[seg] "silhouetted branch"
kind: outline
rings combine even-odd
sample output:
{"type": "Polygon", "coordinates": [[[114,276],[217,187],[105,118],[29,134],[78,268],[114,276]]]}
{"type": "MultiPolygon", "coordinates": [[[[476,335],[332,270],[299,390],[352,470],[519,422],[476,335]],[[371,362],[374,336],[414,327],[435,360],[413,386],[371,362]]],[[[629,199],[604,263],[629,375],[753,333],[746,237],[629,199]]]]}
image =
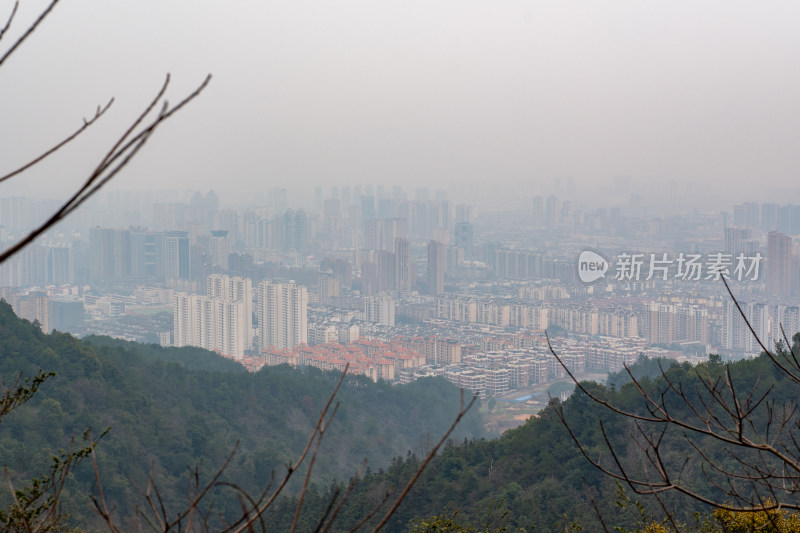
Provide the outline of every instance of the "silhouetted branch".
{"type": "Polygon", "coordinates": [[[11,12],[6,22],[0,31],[0,41],[2,39],[8,29],[11,25],[16,14],[19,6],[19,0],[16,0],[13,7],[11,12]]]}
{"type": "MultiPolygon", "coordinates": [[[[27,29],[11,46],[0,58],[0,67],[18,48],[37,28],[41,23],[51,12],[59,0],[52,0],[45,10],[41,12],[37,18],[27,29]]],[[[0,34],[0,38],[10,26],[16,13],[18,5],[18,1],[14,7],[6,25],[0,34]]]]}
{"type": "Polygon", "coordinates": [[[155,118],[137,133],[133,133],[162,99],[171,78],[167,75],[164,84],[150,103],[123,135],[119,138],[79,189],[66,201],[44,222],[30,232],[18,242],[0,254],[0,263],[12,256],[55,224],[76,209],[97,192],[132,160],[154,132],[156,128],[195,98],[206,88],[211,79],[210,75],[191,93],[171,109],[165,100],[161,110],[155,118]]]}
{"type": "Polygon", "coordinates": [[[98,106],[93,117],[88,120],[84,118],[81,126],[71,134],[61,141],[29,162],[14,170],[0,177],[0,183],[24,172],[42,161],[76,138],[100,119],[115,101],[112,97],[105,106],[98,106]]]}

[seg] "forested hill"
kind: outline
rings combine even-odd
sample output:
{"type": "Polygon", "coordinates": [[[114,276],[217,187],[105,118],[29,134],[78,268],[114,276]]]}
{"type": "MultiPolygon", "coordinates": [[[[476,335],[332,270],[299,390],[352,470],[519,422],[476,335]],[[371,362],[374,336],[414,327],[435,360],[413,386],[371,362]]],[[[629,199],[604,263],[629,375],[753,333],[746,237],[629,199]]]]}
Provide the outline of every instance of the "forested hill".
{"type": "MultiPolygon", "coordinates": [[[[600,427],[601,420],[622,462],[635,472],[642,459],[632,439],[635,426],[631,420],[614,414],[581,392],[576,392],[563,403],[554,400],[539,416],[493,440],[480,439],[450,444],[428,467],[388,526],[387,531],[406,531],[412,520],[457,512],[456,520],[493,531],[500,527],[540,532],[573,531],[568,525],[576,520],[588,531],[602,530],[584,487],[584,480],[591,489],[601,512],[610,526],[634,527],[639,517],[634,505],[623,511],[618,504],[618,484],[592,466],[581,454],[557,413],[561,409],[572,430],[591,456],[613,469],[613,460],[605,447],[600,427]]],[[[771,406],[765,401],[752,413],[753,428],[763,431],[770,415],[769,407],[779,410],[797,399],[798,385],[779,371],[765,354],[758,358],[729,364],[730,378],[744,397],[753,389],[755,398],[768,391],[771,406]]],[[[420,464],[416,458],[395,461],[387,471],[374,473],[361,482],[342,513],[339,525],[345,530],[361,518],[378,491],[387,487],[401,488],[420,464]]],[[[729,501],[730,497],[714,490],[704,476],[697,451],[688,444],[681,429],[672,428],[662,437],[667,463],[677,478],[700,493],[729,501]]],[[[710,405],[707,392],[698,380],[698,375],[711,376],[711,381],[726,380],[725,366],[714,356],[709,362],[693,367],[688,364],[662,363],[671,382],[710,405]]],[[[644,414],[648,412],[633,382],[616,390],[588,382],[587,386],[596,395],[623,409],[644,414]]],[[[671,492],[661,495],[665,506],[687,523],[692,523],[692,512],[707,512],[708,508],[671,492]]],[[[702,440],[697,441],[704,454],[735,470],[739,465],[718,441],[702,440]]],[[[666,404],[671,412],[687,420],[697,420],[673,391],[653,396],[666,404]]],[[[285,499],[270,516],[279,530],[290,523],[295,503],[285,499]]],[[[307,501],[308,516],[320,516],[332,495],[332,489],[328,488],[307,501]]],[[[663,379],[645,377],[639,382],[647,391],[660,391],[668,389],[663,379]]],[[[640,501],[657,516],[664,517],[663,509],[654,501],[641,497],[640,501]]],[[[753,454],[737,449],[737,459],[757,463],[753,454]]],[[[660,427],[642,425],[657,436],[660,427]]],[[[798,353],[800,338],[797,334],[794,349],[798,353]]],[[[657,363],[643,361],[644,365],[658,367],[657,363]]],[[[717,410],[720,420],[725,420],[724,414],[717,410]]]]}
{"type": "MultiPolygon", "coordinates": [[[[8,385],[20,374],[33,377],[40,369],[58,374],[45,382],[31,401],[2,418],[0,425],[0,460],[15,481],[45,473],[56,450],[70,447],[70,439],[91,427],[96,434],[108,427],[112,428],[98,446],[99,467],[106,498],[119,515],[128,518],[143,501],[135,486],[145,487],[151,466],[167,508],[178,510],[187,499],[189,469],[197,464],[208,474],[221,464],[239,440],[239,449],[225,477],[254,492],[265,487],[274,468],[278,476],[304,446],[321,410],[339,378],[339,373],[271,366],[255,374],[245,373],[239,365],[206,351],[193,348],[167,349],[99,338],[80,341],[65,333],[43,334],[35,325],[17,318],[8,304],[0,301],[0,374],[8,385]]],[[[365,378],[349,377],[338,394],[339,408],[316,461],[314,479],[323,484],[334,478],[347,479],[367,457],[373,470],[388,465],[392,458],[428,447],[431,436],[438,436],[450,425],[459,408],[459,390],[444,380],[423,380],[404,386],[378,385],[365,378]]],[[[92,529],[99,526],[88,503],[96,481],[90,464],[83,464],[74,472],[62,497],[63,510],[71,514],[73,523],[92,529]]],[[[482,435],[483,424],[476,408],[458,427],[457,439],[482,435]]],[[[222,499],[217,501],[217,510],[239,502],[222,499]]],[[[3,505],[7,505],[8,491],[2,491],[3,505]]]]}

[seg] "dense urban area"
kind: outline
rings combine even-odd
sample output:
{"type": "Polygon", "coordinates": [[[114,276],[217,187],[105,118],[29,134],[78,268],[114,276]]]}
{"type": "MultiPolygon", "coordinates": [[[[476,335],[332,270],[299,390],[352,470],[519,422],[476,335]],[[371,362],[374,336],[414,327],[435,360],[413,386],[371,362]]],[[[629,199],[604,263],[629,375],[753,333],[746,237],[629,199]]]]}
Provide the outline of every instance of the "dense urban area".
{"type": "MultiPolygon", "coordinates": [[[[534,387],[561,379],[566,373],[549,351],[546,333],[557,353],[577,376],[618,371],[642,355],[698,362],[714,352],[733,359],[759,354],[760,349],[721,281],[724,275],[758,336],[770,347],[783,339],[781,324],[789,336],[800,330],[800,205],[744,202],[722,211],[678,207],[677,197],[654,210],[636,193],[620,205],[588,209],[571,199],[572,180],[555,180],[550,194],[529,198],[527,210],[512,211],[450,201],[445,191],[376,186],[318,187],[306,205],[294,205],[281,187],[257,193],[258,205],[229,207],[215,192],[112,192],[99,197],[92,209],[81,210],[0,267],[2,294],[20,317],[38,321],[44,331],[65,331],[80,336],[94,334],[168,346],[194,346],[213,350],[255,371],[266,365],[310,366],[341,370],[395,383],[407,383],[424,376],[439,376],[485,397],[527,402],[534,387]]],[[[52,208],[52,202],[31,198],[2,198],[0,240],[10,244],[52,208]]],[[[630,188],[631,178],[615,177],[615,191],[630,188]]],[[[671,183],[670,194],[679,195],[678,185],[671,183]]]]}

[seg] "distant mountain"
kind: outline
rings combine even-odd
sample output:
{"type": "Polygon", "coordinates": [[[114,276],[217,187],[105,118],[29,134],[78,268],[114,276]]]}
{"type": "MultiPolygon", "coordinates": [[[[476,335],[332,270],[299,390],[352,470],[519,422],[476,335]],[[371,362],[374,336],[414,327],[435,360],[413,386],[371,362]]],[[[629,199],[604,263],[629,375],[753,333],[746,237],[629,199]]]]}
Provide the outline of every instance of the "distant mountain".
{"type": "MultiPolygon", "coordinates": [[[[0,302],[0,374],[10,384],[20,372],[29,377],[41,369],[55,372],[30,402],[3,418],[0,428],[0,459],[14,480],[24,480],[47,471],[52,453],[70,446],[70,439],[91,426],[96,435],[109,426],[111,430],[98,446],[99,466],[106,499],[120,517],[127,521],[144,502],[136,487],[146,487],[151,466],[166,507],[178,511],[187,499],[190,469],[199,464],[206,477],[223,462],[238,440],[240,447],[224,478],[254,492],[266,486],[274,469],[277,476],[285,474],[285,466],[303,447],[340,374],[310,368],[268,367],[255,374],[246,373],[239,364],[198,348],[165,348],[94,337],[81,341],[63,333],[44,334],[32,323],[17,318],[6,302],[0,302]]],[[[459,407],[459,389],[442,379],[425,379],[403,386],[375,383],[363,377],[348,377],[338,395],[339,409],[323,443],[314,471],[314,480],[323,485],[336,478],[347,479],[367,457],[373,471],[388,466],[393,458],[422,451],[449,426],[459,407]]],[[[63,511],[71,513],[73,523],[89,528],[100,527],[88,503],[96,482],[90,464],[84,464],[74,471],[62,498],[63,511]]],[[[457,429],[456,440],[483,436],[483,421],[476,407],[457,429]]],[[[215,509],[238,508],[236,498],[219,494],[215,509]]],[[[6,505],[9,495],[0,491],[1,504],[6,505]]]]}

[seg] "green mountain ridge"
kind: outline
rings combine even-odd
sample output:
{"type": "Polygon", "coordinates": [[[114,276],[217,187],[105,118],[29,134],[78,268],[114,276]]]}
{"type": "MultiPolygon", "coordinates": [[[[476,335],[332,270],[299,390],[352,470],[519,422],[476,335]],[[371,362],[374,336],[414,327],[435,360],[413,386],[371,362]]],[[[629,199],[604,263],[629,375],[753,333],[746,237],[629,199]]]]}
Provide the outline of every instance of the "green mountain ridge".
{"type": "MultiPolygon", "coordinates": [[[[206,478],[217,469],[239,441],[239,450],[225,473],[225,479],[256,493],[268,484],[272,471],[281,478],[288,463],[302,450],[340,374],[310,368],[268,367],[255,374],[245,372],[240,365],[199,348],[167,348],[92,337],[82,341],[63,333],[44,334],[34,325],[18,318],[4,301],[0,305],[0,375],[9,384],[19,375],[33,376],[41,369],[58,374],[44,383],[32,400],[3,418],[0,427],[0,460],[17,484],[46,471],[56,450],[70,447],[70,439],[91,427],[97,435],[109,426],[111,430],[98,444],[98,460],[104,495],[122,522],[129,524],[137,505],[145,504],[136,487],[146,487],[150,469],[168,509],[176,513],[186,501],[191,467],[198,465],[206,478]]],[[[438,438],[458,412],[460,391],[443,379],[423,380],[403,386],[375,383],[364,377],[347,377],[338,395],[339,409],[326,435],[314,469],[314,480],[323,483],[352,476],[366,457],[372,469],[388,465],[392,458],[423,449],[430,437],[438,438]]],[[[61,500],[63,510],[71,515],[71,522],[89,529],[101,527],[88,501],[97,484],[91,465],[84,463],[74,470],[61,500]]],[[[483,434],[483,420],[475,408],[458,428],[458,438],[483,434]]],[[[232,494],[215,494],[216,509],[238,509],[238,502],[232,494]]],[[[2,504],[7,505],[9,495],[4,491],[2,504]]]]}
{"type": "MultiPolygon", "coordinates": [[[[487,515],[498,515],[492,526],[540,532],[572,531],[567,527],[575,520],[590,532],[602,529],[583,482],[589,487],[600,513],[611,527],[640,528],[640,517],[630,505],[619,507],[629,496],[640,502],[645,510],[663,518],[663,509],[653,497],[634,496],[626,486],[628,496],[621,494],[618,483],[590,464],[578,448],[557,412],[561,411],[569,427],[588,454],[614,470],[614,464],[601,432],[601,421],[621,462],[633,473],[641,474],[639,450],[633,441],[634,423],[628,418],[616,415],[578,390],[563,403],[555,400],[535,418],[493,440],[475,439],[448,445],[430,465],[388,525],[386,531],[408,531],[413,520],[458,512],[463,523],[484,524],[487,515]]],[[[754,391],[754,399],[767,391],[776,408],[796,402],[797,384],[780,371],[765,354],[755,359],[738,361],[726,367],[738,391],[754,391]]],[[[723,502],[732,498],[706,481],[697,452],[687,444],[682,428],[669,427],[663,438],[663,449],[674,473],[682,470],[684,483],[695,491],[723,502]]],[[[374,473],[361,482],[344,511],[340,526],[345,530],[362,516],[377,487],[401,488],[420,464],[416,457],[395,461],[388,470],[374,473]]],[[[673,363],[663,367],[672,383],[711,405],[697,375],[706,375],[724,380],[726,366],[714,357],[698,366],[673,363]]],[[[630,412],[646,415],[650,412],[633,383],[624,384],[617,390],[593,383],[583,383],[592,394],[630,412]]],[[[661,377],[642,377],[638,383],[679,417],[689,421],[697,420],[675,391],[670,391],[661,377]]],[[[725,467],[735,471],[739,460],[759,464],[755,452],[738,449],[734,458],[719,441],[708,438],[696,438],[699,449],[725,467]]],[[[709,507],[673,491],[661,494],[662,504],[682,522],[693,525],[696,513],[708,517],[709,507]]],[[[287,526],[295,503],[288,497],[270,516],[280,531],[287,526]]],[[[305,506],[320,514],[333,496],[333,487],[314,493],[305,506]]],[[[753,429],[763,432],[773,412],[765,401],[752,413],[753,429]]],[[[796,335],[794,350],[800,349],[800,335],[796,335]]],[[[656,430],[661,426],[644,424],[645,429],[656,430]]],[[[643,361],[646,367],[658,366],[657,362],[643,361]]],[[[306,529],[313,529],[313,524],[305,523],[306,529]]],[[[791,446],[788,435],[784,444],[791,446]]]]}
{"type": "MultiPolygon", "coordinates": [[[[0,459],[15,480],[23,480],[44,471],[53,453],[86,428],[112,428],[97,449],[104,493],[122,522],[128,524],[142,498],[136,487],[145,487],[150,469],[170,513],[183,508],[190,480],[190,469],[198,463],[206,480],[240,440],[240,449],[224,476],[255,494],[266,485],[273,470],[279,478],[306,442],[321,409],[340,376],[312,369],[268,368],[251,375],[234,363],[198,348],[168,349],[105,338],[78,340],[64,334],[45,335],[31,323],[18,319],[5,303],[0,304],[0,371],[7,384],[21,372],[30,377],[42,368],[59,374],[44,384],[32,401],[3,418],[0,428],[0,459]]],[[[620,495],[617,483],[592,466],[580,452],[558,413],[590,456],[612,465],[600,428],[601,421],[621,461],[636,474],[639,456],[631,438],[632,420],[617,416],[579,391],[563,402],[555,400],[538,416],[495,439],[481,438],[483,420],[475,408],[425,471],[384,530],[404,532],[414,527],[412,520],[459,511],[459,518],[477,525],[491,515],[493,526],[549,532],[563,531],[575,520],[590,531],[599,529],[597,516],[583,483],[587,484],[604,519],[615,527],[635,528],[639,517],[617,505],[620,495]]],[[[459,391],[442,380],[424,380],[398,387],[350,376],[339,391],[340,408],[323,442],[310,489],[306,494],[298,531],[311,531],[366,456],[371,465],[338,515],[334,530],[347,530],[366,516],[388,489],[397,494],[420,466],[422,455],[450,424],[459,406],[459,391]]],[[[701,365],[675,364],[665,369],[671,382],[702,397],[698,375],[724,378],[726,370],[741,391],[768,392],[776,407],[796,401],[796,386],[764,355],[725,366],[716,357],[701,365]]],[[[93,470],[86,463],[74,471],[61,500],[64,512],[70,512],[72,522],[90,530],[102,528],[87,501],[96,489],[93,470]]],[[[670,429],[663,437],[669,460],[678,465],[688,458],[687,485],[719,499],[726,496],[706,484],[695,453],[687,446],[681,431],[670,429]]],[[[583,384],[593,394],[622,409],[646,415],[647,407],[633,383],[610,386],[583,384]]],[[[276,531],[288,529],[297,506],[296,493],[303,474],[298,471],[293,488],[270,509],[266,518],[276,531]]],[[[694,512],[707,513],[709,508],[674,493],[664,493],[662,503],[682,521],[690,523],[694,512]]],[[[697,442],[708,456],[735,467],[724,447],[708,438],[697,442]]],[[[693,416],[674,390],[658,397],[679,417],[693,416]]],[[[214,493],[215,509],[234,514],[239,505],[231,493],[214,493]]],[[[649,392],[665,391],[665,383],[661,377],[641,377],[640,385],[649,392]]],[[[754,430],[762,430],[768,418],[765,403],[754,412],[754,430]]],[[[645,509],[663,517],[661,507],[652,499],[640,497],[645,509]]],[[[659,364],[644,360],[635,375],[651,374],[659,364]]]]}

